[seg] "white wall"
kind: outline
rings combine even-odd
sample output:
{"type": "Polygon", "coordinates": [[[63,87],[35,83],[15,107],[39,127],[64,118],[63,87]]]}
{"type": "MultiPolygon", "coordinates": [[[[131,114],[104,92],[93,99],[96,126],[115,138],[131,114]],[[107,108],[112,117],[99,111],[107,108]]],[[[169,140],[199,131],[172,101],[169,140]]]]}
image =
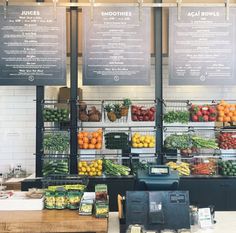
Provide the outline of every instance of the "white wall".
{"type": "MultiPolygon", "coordinates": [[[[33,155],[35,152],[35,103],[34,101],[36,93],[35,87],[9,87],[1,86],[0,89],[0,172],[5,172],[11,164],[21,163],[30,172],[34,171],[35,156],[33,155]]],[[[163,71],[164,85],[164,98],[169,99],[207,99],[211,100],[216,99],[236,99],[236,86],[214,86],[208,87],[198,86],[194,87],[190,86],[168,86],[168,71],[167,60],[165,57],[163,71]]],[[[151,85],[144,87],[139,86],[117,87],[110,87],[100,86],[96,87],[88,86],[82,86],[82,82],[81,65],[79,67],[79,86],[83,88],[83,93],[84,99],[118,99],[126,97],[134,99],[154,99],[154,65],[152,65],[151,74],[151,85]]],[[[58,88],[46,88],[46,98],[55,98],[58,88]]]]}
{"type": "Polygon", "coordinates": [[[35,102],[33,101],[35,98],[35,87],[9,87],[1,86],[0,89],[0,172],[4,172],[8,171],[9,167],[15,165],[19,163],[30,172],[34,171],[35,167],[35,158],[33,154],[35,149],[35,102]]]}

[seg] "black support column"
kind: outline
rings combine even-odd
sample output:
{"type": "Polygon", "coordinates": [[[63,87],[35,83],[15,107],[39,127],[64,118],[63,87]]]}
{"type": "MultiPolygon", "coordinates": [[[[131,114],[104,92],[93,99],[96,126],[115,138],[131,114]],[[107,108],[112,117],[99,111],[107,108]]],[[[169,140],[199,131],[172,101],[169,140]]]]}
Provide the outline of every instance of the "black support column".
{"type": "Polygon", "coordinates": [[[43,125],[44,127],[43,118],[43,112],[42,103],[44,99],[44,87],[42,86],[37,86],[36,89],[36,177],[42,177],[42,165],[43,147],[43,125]]]}
{"type": "MultiPolygon", "coordinates": [[[[43,118],[43,114],[42,103],[44,99],[44,86],[37,86],[36,89],[36,177],[42,177],[42,160],[43,152],[42,148],[43,142],[43,125],[44,127],[43,118]]],[[[36,2],[44,2],[44,0],[36,0],[36,2]]]]}
{"type": "MultiPolygon", "coordinates": [[[[71,141],[70,146],[70,173],[72,174],[76,174],[78,173],[77,168],[77,104],[77,99],[78,77],[78,8],[76,7],[71,7],[70,12],[70,81],[71,91],[70,96],[71,94],[70,109],[70,137],[71,141]]],[[[77,0],[72,0],[69,2],[77,2],[77,0]]]]}
{"type": "MultiPolygon", "coordinates": [[[[155,56],[155,98],[158,100],[162,100],[163,98],[163,89],[162,68],[162,8],[160,7],[156,7],[158,8],[154,8],[154,24],[155,56]]],[[[162,101],[158,101],[157,102],[157,111],[156,124],[157,128],[156,139],[156,150],[159,156],[158,158],[158,162],[159,164],[163,163],[162,150],[163,152],[163,120],[162,122],[163,106],[162,101]]],[[[155,0],[156,3],[162,3],[162,0],[155,0]]]]}

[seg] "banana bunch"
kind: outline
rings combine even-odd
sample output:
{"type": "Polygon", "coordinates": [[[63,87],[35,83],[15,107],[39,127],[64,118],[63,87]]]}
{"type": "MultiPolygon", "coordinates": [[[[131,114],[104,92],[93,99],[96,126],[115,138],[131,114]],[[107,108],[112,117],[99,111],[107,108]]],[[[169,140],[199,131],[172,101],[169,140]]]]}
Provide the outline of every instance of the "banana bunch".
{"type": "Polygon", "coordinates": [[[190,164],[184,162],[178,163],[176,163],[172,161],[171,161],[166,164],[166,165],[170,167],[171,169],[176,170],[179,172],[179,175],[183,175],[188,176],[190,175],[190,164]]]}

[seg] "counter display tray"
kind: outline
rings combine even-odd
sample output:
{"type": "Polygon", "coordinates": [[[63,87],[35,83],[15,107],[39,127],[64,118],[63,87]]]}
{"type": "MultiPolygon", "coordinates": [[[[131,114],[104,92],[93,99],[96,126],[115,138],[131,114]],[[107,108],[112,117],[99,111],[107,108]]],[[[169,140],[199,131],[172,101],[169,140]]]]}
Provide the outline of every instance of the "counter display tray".
{"type": "Polygon", "coordinates": [[[0,199],[0,211],[19,211],[42,210],[44,207],[44,203],[43,198],[37,199],[26,198],[26,192],[13,192],[13,195],[5,199],[0,199]]]}

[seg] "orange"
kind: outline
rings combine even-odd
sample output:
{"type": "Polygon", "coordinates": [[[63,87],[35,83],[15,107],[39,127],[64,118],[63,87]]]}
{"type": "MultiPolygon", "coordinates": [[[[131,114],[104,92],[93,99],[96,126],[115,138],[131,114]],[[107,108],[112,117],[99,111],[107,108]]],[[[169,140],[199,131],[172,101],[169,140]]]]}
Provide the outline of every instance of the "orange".
{"type": "Polygon", "coordinates": [[[83,145],[83,140],[81,139],[79,139],[78,142],[79,145],[83,145]]]}
{"type": "Polygon", "coordinates": [[[227,106],[226,108],[225,106],[224,111],[225,114],[230,112],[229,108],[227,106]]]}
{"type": "Polygon", "coordinates": [[[88,132],[83,132],[83,136],[86,137],[88,137],[88,132]]]}
{"type": "Polygon", "coordinates": [[[221,118],[222,117],[224,116],[224,112],[223,111],[219,111],[218,114],[221,118]]]}
{"type": "Polygon", "coordinates": [[[83,149],[88,149],[89,145],[88,143],[84,143],[83,145],[83,149]]]}
{"type": "Polygon", "coordinates": [[[97,132],[93,132],[92,135],[93,138],[97,138],[99,135],[97,132]]]}
{"type": "Polygon", "coordinates": [[[228,115],[230,117],[234,116],[233,115],[233,112],[229,112],[228,115]]]}
{"type": "Polygon", "coordinates": [[[102,142],[102,136],[99,135],[97,138],[97,142],[102,142]]]}
{"type": "Polygon", "coordinates": [[[235,111],[235,106],[236,105],[232,104],[230,106],[230,111],[235,111]]]}
{"type": "Polygon", "coordinates": [[[88,147],[90,149],[95,149],[95,145],[91,144],[89,144],[88,147]]]}
{"type": "Polygon", "coordinates": [[[236,122],[236,116],[232,116],[231,119],[232,122],[236,122]]]}
{"type": "Polygon", "coordinates": [[[81,140],[83,137],[83,132],[80,132],[78,135],[78,136],[81,140]]]}
{"type": "Polygon", "coordinates": [[[236,111],[235,112],[234,110],[233,115],[236,116],[236,111]]]}
{"type": "Polygon", "coordinates": [[[102,144],[101,143],[97,143],[95,146],[96,149],[101,149],[102,148],[102,144]]]}
{"type": "Polygon", "coordinates": [[[228,117],[224,117],[223,120],[225,122],[230,122],[231,118],[230,120],[230,117],[226,116],[228,117]]]}
{"type": "Polygon", "coordinates": [[[95,145],[97,142],[96,138],[92,138],[91,140],[91,144],[95,145]]]}
{"type": "Polygon", "coordinates": [[[218,121],[221,122],[223,122],[223,117],[218,117],[218,121]]]}
{"type": "Polygon", "coordinates": [[[224,109],[225,108],[221,105],[217,105],[217,110],[219,111],[223,111],[224,109]]]}
{"type": "Polygon", "coordinates": [[[102,134],[103,131],[101,130],[103,129],[99,129],[98,128],[97,133],[102,134]]]}
{"type": "Polygon", "coordinates": [[[90,140],[86,137],[84,137],[83,140],[83,142],[88,143],[89,141],[90,140]]]}

